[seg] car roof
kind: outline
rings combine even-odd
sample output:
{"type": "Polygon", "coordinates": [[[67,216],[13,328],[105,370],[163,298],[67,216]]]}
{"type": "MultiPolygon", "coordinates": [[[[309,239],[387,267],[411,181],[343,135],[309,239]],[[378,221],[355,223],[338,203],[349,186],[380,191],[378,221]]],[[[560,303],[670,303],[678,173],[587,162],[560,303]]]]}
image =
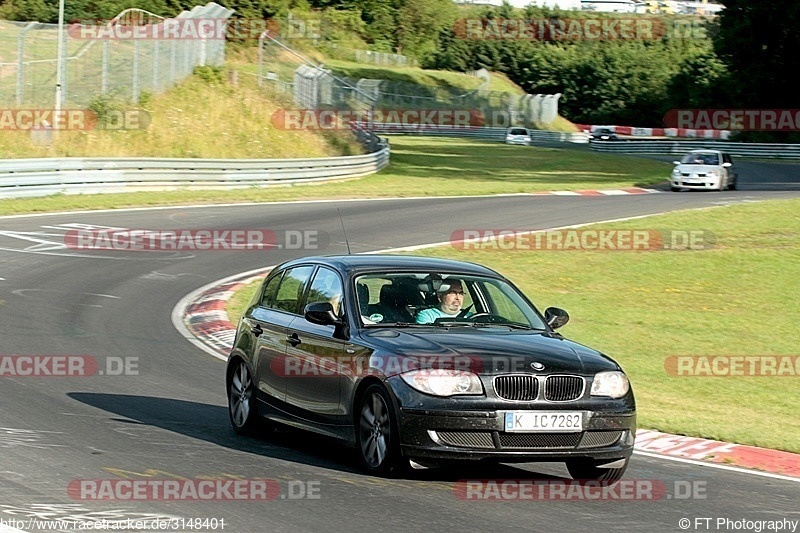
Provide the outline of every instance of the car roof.
{"type": "Polygon", "coordinates": [[[501,277],[498,273],[486,267],[473,263],[446,259],[416,256],[381,254],[366,254],[364,255],[347,255],[311,256],[288,261],[280,265],[280,268],[311,263],[325,265],[337,270],[354,274],[365,272],[385,270],[412,271],[417,270],[428,270],[497,277],[501,277]]]}
{"type": "Polygon", "coordinates": [[[724,152],[718,150],[708,149],[696,149],[688,152],[684,155],[693,154],[723,154],[724,152]]]}

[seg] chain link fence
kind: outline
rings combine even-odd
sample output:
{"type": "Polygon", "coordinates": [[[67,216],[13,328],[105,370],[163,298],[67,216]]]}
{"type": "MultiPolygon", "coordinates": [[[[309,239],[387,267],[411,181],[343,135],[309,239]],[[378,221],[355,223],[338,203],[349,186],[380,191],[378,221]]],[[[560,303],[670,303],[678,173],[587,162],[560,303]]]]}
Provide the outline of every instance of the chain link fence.
{"type": "Polygon", "coordinates": [[[404,55],[391,53],[380,52],[376,52],[368,50],[354,50],[354,56],[357,62],[385,66],[412,67],[418,66],[417,60],[404,55]]]}
{"type": "MultiPolygon", "coordinates": [[[[386,144],[374,132],[372,119],[376,110],[376,100],[374,96],[364,91],[349,79],[335,75],[328,69],[293,49],[282,40],[266,31],[259,37],[258,82],[259,86],[272,93],[273,97],[284,101],[286,108],[293,107],[303,110],[332,111],[336,124],[310,126],[315,129],[350,129],[368,152],[380,149],[386,144]],[[291,82],[285,81],[281,78],[291,78],[291,82]]],[[[303,116],[311,118],[319,115],[309,114],[303,116]]]]}
{"type": "MultiPolygon", "coordinates": [[[[225,55],[225,36],[223,31],[200,33],[188,29],[198,29],[212,21],[218,26],[225,23],[233,11],[212,2],[183,12],[173,19],[166,19],[138,10],[127,10],[127,14],[106,23],[75,24],[64,27],[62,42],[62,107],[85,107],[102,94],[138,102],[144,92],[156,94],[164,91],[192,73],[196,65],[221,65],[225,55]],[[167,27],[178,28],[174,32],[166,31],[167,27]]],[[[54,108],[57,81],[58,25],[33,22],[0,21],[0,107],[54,108]]]]}
{"type": "Polygon", "coordinates": [[[327,109],[348,110],[357,115],[372,117],[388,116],[388,111],[401,114],[405,110],[427,111],[432,110],[465,112],[471,117],[470,125],[493,127],[525,126],[533,128],[552,123],[558,116],[558,101],[561,95],[519,95],[486,89],[490,80],[488,71],[477,71],[470,73],[483,81],[480,86],[473,90],[451,87],[439,87],[386,79],[349,78],[337,75],[323,65],[319,65],[298,53],[276,36],[264,35],[260,38],[258,77],[260,85],[278,96],[287,95],[286,103],[300,109],[313,110],[327,109]]]}

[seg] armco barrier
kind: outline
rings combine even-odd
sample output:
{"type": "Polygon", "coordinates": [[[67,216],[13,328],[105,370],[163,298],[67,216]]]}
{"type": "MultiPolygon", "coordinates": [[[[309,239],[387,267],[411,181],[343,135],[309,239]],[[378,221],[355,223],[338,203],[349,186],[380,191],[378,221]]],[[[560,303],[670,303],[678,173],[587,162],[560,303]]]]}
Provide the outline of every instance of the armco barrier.
{"type": "MultiPolygon", "coordinates": [[[[791,159],[800,159],[800,145],[785,144],[749,143],[730,142],[711,139],[684,139],[601,141],[589,141],[587,133],[568,133],[528,129],[532,142],[550,142],[589,143],[591,150],[602,152],[632,155],[680,155],[694,149],[712,149],[725,151],[734,156],[791,159]]],[[[422,127],[412,124],[381,124],[375,123],[375,132],[382,134],[396,134],[459,137],[499,141],[504,141],[507,128],[462,127],[444,126],[429,126],[422,127]]]]}
{"type": "Polygon", "coordinates": [[[788,144],[744,143],[708,140],[660,140],[656,141],[636,140],[625,140],[621,141],[590,141],[590,150],[608,153],[627,154],[668,155],[680,155],[691,150],[700,149],[707,149],[724,151],[734,156],[765,158],[800,159],[800,145],[788,144]]]}
{"type": "Polygon", "coordinates": [[[111,192],[124,192],[133,190],[191,188],[238,188],[314,182],[357,177],[378,171],[389,163],[390,151],[388,144],[383,142],[375,152],[364,155],[322,158],[245,160],[235,159],[171,159],[149,158],[60,158],[38,159],[0,159],[0,198],[39,196],[61,193],[69,194],[111,192]]]}
{"type": "MultiPolygon", "coordinates": [[[[393,134],[460,137],[499,141],[504,141],[506,136],[507,128],[436,125],[427,125],[421,126],[413,124],[387,123],[375,123],[373,127],[376,134],[393,134]]],[[[569,133],[530,129],[528,131],[533,141],[546,142],[588,143],[588,135],[581,132],[569,133]]]]}

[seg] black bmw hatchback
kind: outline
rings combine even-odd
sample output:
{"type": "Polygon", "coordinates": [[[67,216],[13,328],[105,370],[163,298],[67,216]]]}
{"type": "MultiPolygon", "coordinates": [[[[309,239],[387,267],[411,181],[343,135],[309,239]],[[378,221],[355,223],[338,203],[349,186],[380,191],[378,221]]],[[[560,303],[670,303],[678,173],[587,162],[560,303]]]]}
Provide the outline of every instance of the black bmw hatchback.
{"type": "Polygon", "coordinates": [[[472,263],[397,255],[349,255],[296,259],[275,267],[262,283],[240,321],[225,375],[231,423],[236,431],[246,435],[264,424],[277,422],[335,437],[355,446],[363,466],[373,474],[386,475],[412,461],[427,466],[463,460],[504,462],[563,461],[574,478],[614,482],[621,478],[632,455],[636,424],[634,395],[624,371],[608,356],[562,337],[554,331],[569,320],[566,311],[550,307],[542,314],[515,286],[495,271],[472,263]]]}

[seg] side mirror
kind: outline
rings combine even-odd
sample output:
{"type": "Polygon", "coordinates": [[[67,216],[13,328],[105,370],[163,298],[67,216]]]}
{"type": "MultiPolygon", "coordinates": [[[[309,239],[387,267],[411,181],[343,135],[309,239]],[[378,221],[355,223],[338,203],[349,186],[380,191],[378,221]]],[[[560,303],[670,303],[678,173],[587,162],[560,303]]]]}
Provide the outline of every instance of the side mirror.
{"type": "Polygon", "coordinates": [[[677,165],[682,164],[678,161],[673,161],[672,163],[675,165],[677,165]]]}
{"type": "Polygon", "coordinates": [[[318,302],[306,305],[304,311],[304,315],[307,320],[312,323],[322,325],[338,325],[342,323],[333,311],[333,306],[328,302],[318,302]]]}
{"type": "Polygon", "coordinates": [[[726,167],[730,167],[733,165],[729,162],[724,162],[722,165],[722,166],[728,168],[726,167]]]}
{"type": "Polygon", "coordinates": [[[553,329],[557,329],[565,325],[569,321],[569,317],[568,313],[564,310],[560,308],[554,307],[550,307],[545,310],[545,319],[548,325],[553,329]]]}

